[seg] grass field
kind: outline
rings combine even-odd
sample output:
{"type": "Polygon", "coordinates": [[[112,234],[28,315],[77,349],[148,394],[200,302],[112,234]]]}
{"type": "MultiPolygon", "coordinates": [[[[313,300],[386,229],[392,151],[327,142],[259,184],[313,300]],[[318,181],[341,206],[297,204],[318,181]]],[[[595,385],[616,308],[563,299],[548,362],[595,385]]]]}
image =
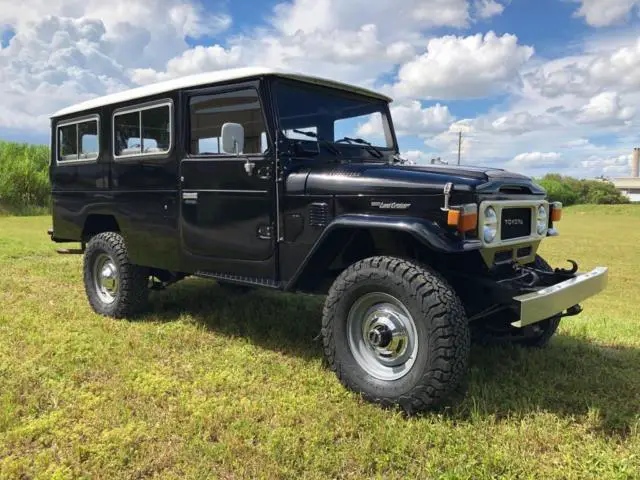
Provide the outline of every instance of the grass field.
{"type": "Polygon", "coordinates": [[[547,240],[542,253],[556,266],[569,257],[579,261],[583,270],[602,264],[610,267],[610,286],[604,294],[586,302],[583,315],[566,320],[549,348],[539,351],[473,348],[469,392],[465,401],[451,410],[410,419],[365,403],[343,389],[332,373],[323,367],[318,336],[322,298],[261,292],[228,297],[215,283],[192,279],[152,296],[153,311],[137,321],[115,321],[92,314],[85,298],[81,278],[81,257],[59,256],[45,234],[51,220],[46,217],[1,217],[0,225],[0,478],[312,478],[640,478],[640,207],[577,207],[566,210],[559,238],[547,240]]]}

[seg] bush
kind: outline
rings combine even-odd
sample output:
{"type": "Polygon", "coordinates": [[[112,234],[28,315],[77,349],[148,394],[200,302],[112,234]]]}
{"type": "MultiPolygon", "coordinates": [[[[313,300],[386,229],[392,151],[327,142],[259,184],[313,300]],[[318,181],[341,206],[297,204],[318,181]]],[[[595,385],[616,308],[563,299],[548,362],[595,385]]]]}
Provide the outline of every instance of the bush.
{"type": "Polygon", "coordinates": [[[622,204],[629,203],[629,199],[618,191],[612,183],[605,180],[580,180],[572,177],[555,174],[548,174],[537,182],[548,192],[550,201],[557,201],[561,202],[566,206],[577,204],[622,204]]]}
{"type": "Polygon", "coordinates": [[[48,168],[50,156],[50,151],[47,146],[39,145],[31,145],[0,141],[0,204],[6,207],[20,211],[50,206],[50,187],[48,173],[48,168]]]}

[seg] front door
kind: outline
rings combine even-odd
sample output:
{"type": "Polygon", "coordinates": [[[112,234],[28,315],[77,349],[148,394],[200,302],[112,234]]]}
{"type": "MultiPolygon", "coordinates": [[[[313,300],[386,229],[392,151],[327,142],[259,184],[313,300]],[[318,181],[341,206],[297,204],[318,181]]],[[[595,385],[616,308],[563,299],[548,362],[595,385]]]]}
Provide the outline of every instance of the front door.
{"type": "Polygon", "coordinates": [[[274,157],[270,153],[266,124],[258,93],[255,87],[190,93],[187,98],[188,118],[188,154],[181,162],[181,241],[186,252],[211,271],[219,264],[218,273],[242,273],[231,267],[234,261],[263,263],[273,257],[275,248],[274,218],[275,210],[274,157]],[[244,126],[245,138],[244,151],[237,155],[226,154],[222,151],[221,134],[222,125],[228,122],[238,123],[244,126]]]}

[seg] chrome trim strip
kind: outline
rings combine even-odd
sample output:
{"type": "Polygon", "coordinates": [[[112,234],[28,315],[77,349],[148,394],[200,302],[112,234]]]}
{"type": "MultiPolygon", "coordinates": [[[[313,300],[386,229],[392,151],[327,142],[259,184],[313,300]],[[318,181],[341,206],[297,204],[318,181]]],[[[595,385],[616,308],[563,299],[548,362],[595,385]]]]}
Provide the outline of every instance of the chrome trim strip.
{"type": "Polygon", "coordinates": [[[183,192],[182,195],[182,199],[185,200],[197,200],[198,198],[198,193],[196,192],[183,192]]]}
{"type": "Polygon", "coordinates": [[[514,297],[514,301],[519,302],[519,320],[511,324],[516,327],[523,327],[546,319],[563,312],[567,309],[604,290],[608,281],[608,267],[597,267],[590,272],[579,274],[575,277],[552,286],[544,288],[538,291],[514,297]]]}
{"type": "Polygon", "coordinates": [[[231,193],[246,194],[257,193],[262,194],[266,194],[269,192],[266,190],[245,190],[223,189],[188,189],[190,190],[185,189],[184,192],[190,192],[213,193],[231,193]]]}

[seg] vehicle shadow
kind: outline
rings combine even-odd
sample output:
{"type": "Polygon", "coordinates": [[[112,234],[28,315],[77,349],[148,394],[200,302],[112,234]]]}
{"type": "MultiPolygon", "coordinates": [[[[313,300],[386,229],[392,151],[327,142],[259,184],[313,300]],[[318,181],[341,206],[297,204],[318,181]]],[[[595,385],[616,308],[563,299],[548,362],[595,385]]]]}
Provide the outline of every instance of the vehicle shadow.
{"type": "MultiPolygon", "coordinates": [[[[498,421],[535,412],[547,412],[567,418],[585,417],[596,433],[608,436],[625,436],[640,428],[640,348],[605,346],[593,343],[589,339],[559,334],[545,349],[528,349],[513,347],[472,347],[467,395],[462,402],[447,411],[447,415],[458,421],[467,421],[477,416],[492,416],[498,421]]],[[[322,349],[319,335],[324,297],[284,294],[262,290],[238,293],[208,281],[190,279],[154,296],[152,313],[144,319],[151,321],[173,321],[183,313],[217,334],[245,338],[262,348],[310,360],[322,358],[322,349]]]]}

